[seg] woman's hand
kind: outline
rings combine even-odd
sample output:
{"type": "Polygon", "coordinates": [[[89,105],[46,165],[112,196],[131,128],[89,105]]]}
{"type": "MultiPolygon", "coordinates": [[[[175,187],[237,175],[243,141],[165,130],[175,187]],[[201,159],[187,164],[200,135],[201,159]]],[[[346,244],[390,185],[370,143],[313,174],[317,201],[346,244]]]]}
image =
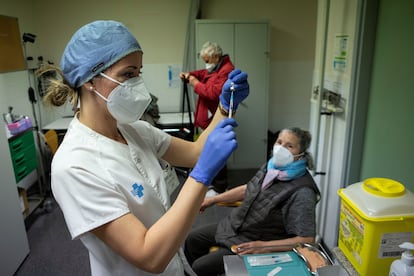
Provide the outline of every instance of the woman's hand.
{"type": "Polygon", "coordinates": [[[232,246],[231,249],[233,253],[241,255],[252,254],[268,253],[276,250],[271,250],[268,248],[266,248],[266,242],[262,241],[252,241],[250,242],[244,243],[232,246]]]}
{"type": "Polygon", "coordinates": [[[179,76],[180,78],[184,80],[188,80],[190,74],[187,72],[181,72],[179,76]]]}
{"type": "Polygon", "coordinates": [[[200,209],[200,213],[202,213],[209,207],[210,207],[215,204],[215,202],[213,198],[214,197],[207,197],[209,198],[205,198],[201,205],[200,209]]]}
{"type": "Polygon", "coordinates": [[[232,152],[237,148],[237,144],[236,135],[233,129],[237,124],[235,120],[226,118],[219,122],[214,129],[208,136],[196,165],[191,172],[189,176],[206,186],[210,186],[212,181],[220,170],[223,168],[232,152]]]}
{"type": "Polygon", "coordinates": [[[231,250],[236,254],[242,255],[249,254],[256,254],[276,252],[285,251],[289,251],[299,243],[314,243],[314,237],[306,237],[296,236],[294,237],[280,240],[264,241],[253,241],[240,244],[231,246],[231,250]]]}
{"type": "Polygon", "coordinates": [[[242,102],[249,94],[249,85],[247,80],[248,76],[246,72],[242,72],[240,69],[236,69],[230,72],[228,76],[228,80],[224,83],[220,97],[220,102],[223,107],[228,112],[230,107],[230,102],[232,91],[232,87],[234,87],[233,102],[233,112],[235,112],[240,102],[242,102]]]}

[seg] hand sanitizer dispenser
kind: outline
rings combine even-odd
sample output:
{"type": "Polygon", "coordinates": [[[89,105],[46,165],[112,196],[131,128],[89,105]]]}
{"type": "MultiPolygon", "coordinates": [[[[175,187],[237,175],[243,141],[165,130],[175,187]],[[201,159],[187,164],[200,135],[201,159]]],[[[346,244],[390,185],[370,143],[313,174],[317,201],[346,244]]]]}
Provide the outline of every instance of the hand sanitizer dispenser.
{"type": "Polygon", "coordinates": [[[407,276],[414,275],[414,257],[412,253],[414,249],[414,244],[409,242],[405,242],[398,246],[403,249],[404,249],[404,252],[403,252],[400,260],[395,260],[392,264],[390,270],[389,276],[407,276]]]}

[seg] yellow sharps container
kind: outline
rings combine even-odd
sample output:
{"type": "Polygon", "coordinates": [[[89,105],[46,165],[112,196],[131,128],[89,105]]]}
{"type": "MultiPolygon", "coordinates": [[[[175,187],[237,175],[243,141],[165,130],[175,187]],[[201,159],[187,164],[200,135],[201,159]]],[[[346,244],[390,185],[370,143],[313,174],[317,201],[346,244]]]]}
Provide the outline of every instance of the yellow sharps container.
{"type": "Polygon", "coordinates": [[[388,275],[390,266],[393,261],[400,258],[402,251],[398,246],[404,242],[414,242],[414,194],[408,190],[400,183],[394,180],[386,178],[368,178],[365,181],[353,184],[338,191],[341,200],[339,234],[338,239],[338,246],[359,274],[364,276],[376,275],[374,276],[388,275]]]}

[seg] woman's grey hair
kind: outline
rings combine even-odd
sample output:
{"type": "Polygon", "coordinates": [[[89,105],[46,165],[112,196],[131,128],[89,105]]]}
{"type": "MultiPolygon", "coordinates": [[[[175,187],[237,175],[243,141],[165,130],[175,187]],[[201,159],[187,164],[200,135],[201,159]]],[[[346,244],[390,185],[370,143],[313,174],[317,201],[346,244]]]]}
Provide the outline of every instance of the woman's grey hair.
{"type": "Polygon", "coordinates": [[[311,142],[311,137],[312,139],[310,132],[297,127],[289,127],[291,128],[286,128],[281,130],[281,132],[286,131],[292,133],[298,137],[300,145],[300,152],[304,154],[304,158],[306,158],[307,162],[307,166],[310,170],[314,169],[314,164],[313,159],[310,153],[307,151],[309,147],[311,142]]]}
{"type": "Polygon", "coordinates": [[[221,57],[223,53],[222,49],[217,43],[208,41],[202,46],[200,53],[202,55],[206,55],[210,57],[217,56],[221,57]]]}

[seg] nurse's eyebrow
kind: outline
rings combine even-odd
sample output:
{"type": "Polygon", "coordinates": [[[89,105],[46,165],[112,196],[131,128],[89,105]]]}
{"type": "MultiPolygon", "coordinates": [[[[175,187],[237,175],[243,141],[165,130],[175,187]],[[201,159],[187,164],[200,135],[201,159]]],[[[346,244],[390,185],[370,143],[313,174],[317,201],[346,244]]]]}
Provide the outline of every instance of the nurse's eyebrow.
{"type": "MultiPolygon", "coordinates": [[[[126,69],[138,69],[138,66],[137,66],[129,65],[131,66],[127,66],[126,69]]],[[[141,67],[142,69],[142,66],[141,67]]]]}

